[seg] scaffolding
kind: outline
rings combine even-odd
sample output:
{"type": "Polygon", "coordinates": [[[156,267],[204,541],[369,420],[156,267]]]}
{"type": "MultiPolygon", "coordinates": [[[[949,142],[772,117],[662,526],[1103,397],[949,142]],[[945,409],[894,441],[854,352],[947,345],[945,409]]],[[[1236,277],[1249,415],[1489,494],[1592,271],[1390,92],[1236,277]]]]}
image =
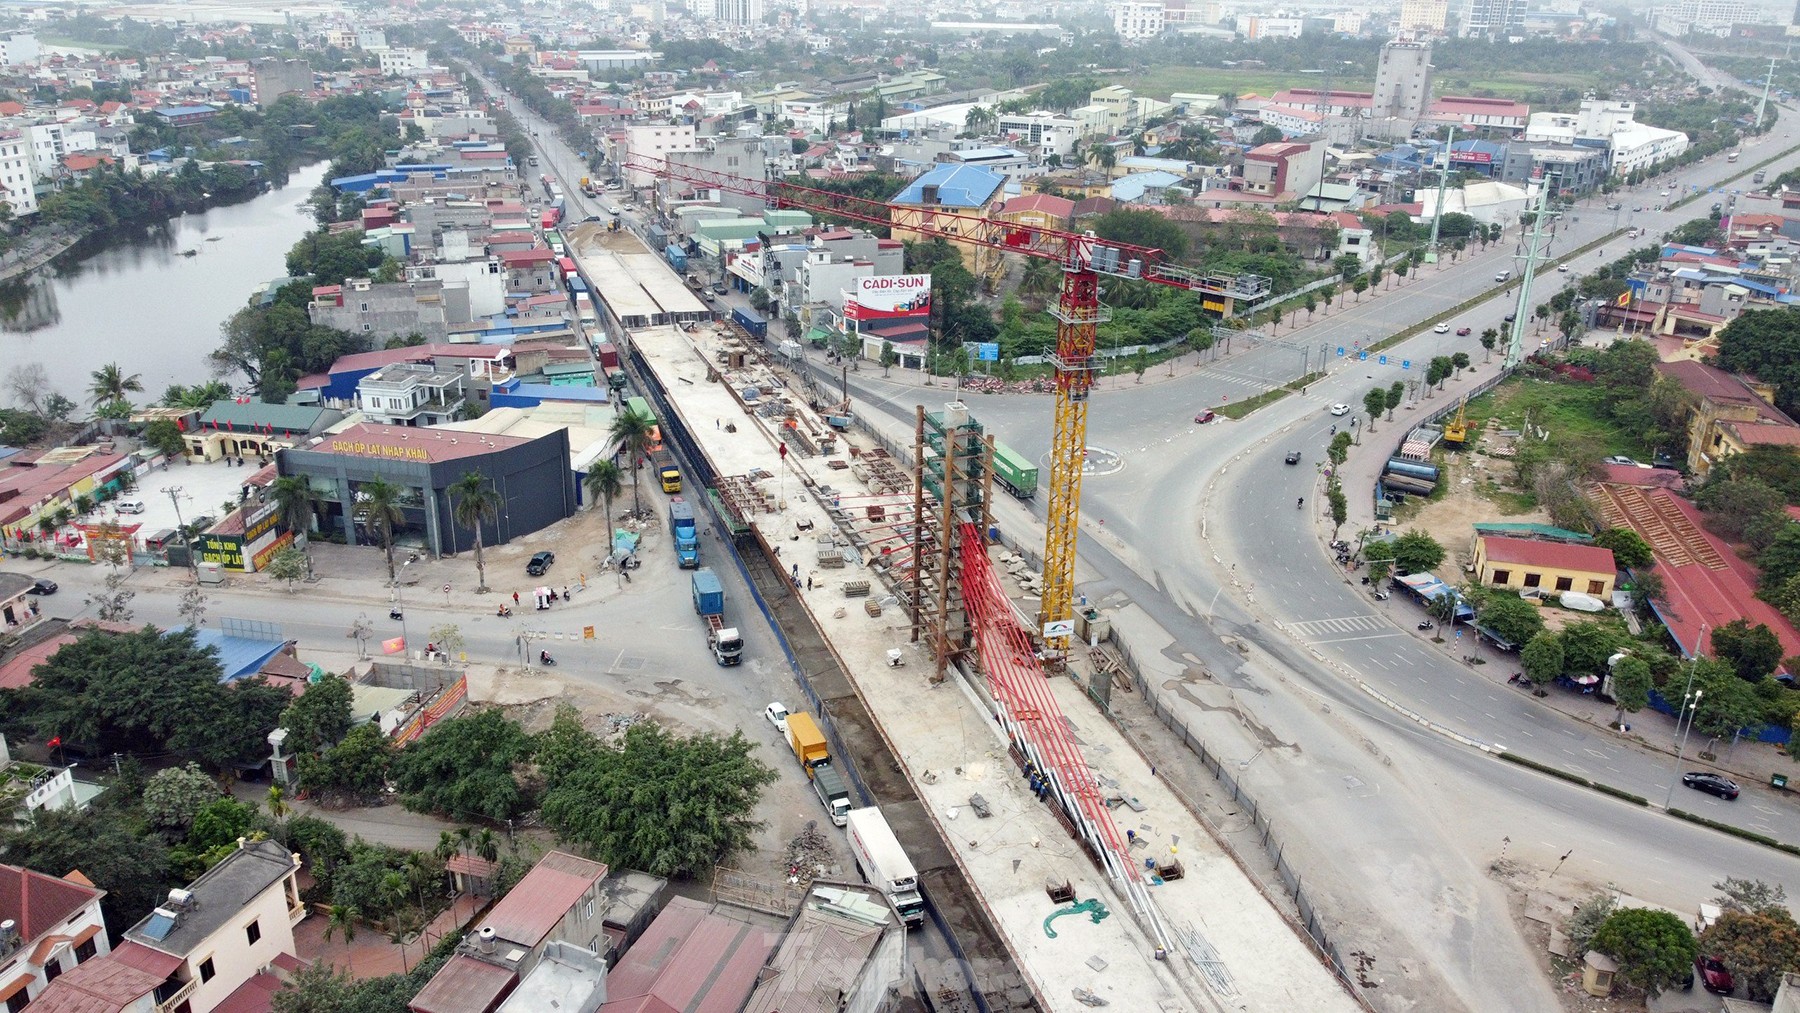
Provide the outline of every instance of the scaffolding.
{"type": "Polygon", "coordinates": [[[938,412],[926,412],[922,406],[916,408],[914,461],[912,547],[907,595],[915,643],[923,636],[931,651],[934,663],[932,683],[944,681],[948,668],[971,648],[972,637],[962,591],[963,544],[968,530],[975,530],[977,540],[991,525],[990,506],[993,442],[962,402],[951,402],[938,412]]]}

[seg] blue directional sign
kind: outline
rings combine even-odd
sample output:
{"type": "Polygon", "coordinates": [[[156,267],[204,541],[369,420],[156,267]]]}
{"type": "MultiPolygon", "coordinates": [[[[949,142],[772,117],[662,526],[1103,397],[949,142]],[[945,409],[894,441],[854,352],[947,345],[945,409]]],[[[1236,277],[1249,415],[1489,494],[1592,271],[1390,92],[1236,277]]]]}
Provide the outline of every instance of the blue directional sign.
{"type": "Polygon", "coordinates": [[[1378,363],[1381,365],[1386,365],[1388,361],[1388,357],[1384,354],[1379,356],[1378,363]]]}
{"type": "Polygon", "coordinates": [[[1339,357],[1344,357],[1346,354],[1346,349],[1342,346],[1338,346],[1336,349],[1336,355],[1339,357]]]}
{"type": "Polygon", "coordinates": [[[997,342],[982,342],[976,344],[976,361],[991,362],[998,362],[1000,357],[999,353],[1000,347],[997,342]]]}
{"type": "Polygon", "coordinates": [[[1359,361],[1366,361],[1368,357],[1368,351],[1358,351],[1358,357],[1359,361]]]}
{"type": "Polygon", "coordinates": [[[1402,360],[1401,367],[1404,370],[1410,370],[1410,360],[1402,360]]]}

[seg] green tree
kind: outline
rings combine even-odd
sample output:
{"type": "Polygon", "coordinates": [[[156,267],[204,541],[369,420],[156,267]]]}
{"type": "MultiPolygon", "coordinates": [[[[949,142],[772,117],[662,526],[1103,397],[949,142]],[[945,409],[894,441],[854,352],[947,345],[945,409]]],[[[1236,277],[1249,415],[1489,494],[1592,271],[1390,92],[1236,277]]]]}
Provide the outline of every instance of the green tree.
{"type": "Polygon", "coordinates": [[[153,829],[176,836],[184,835],[197,813],[209,803],[221,797],[222,793],[219,784],[190,761],[183,766],[164,769],[150,778],[141,795],[141,808],[146,824],[153,829]]]}
{"type": "Polygon", "coordinates": [[[634,513],[642,511],[639,493],[639,476],[642,459],[649,453],[654,423],[627,409],[615,416],[609,430],[609,438],[618,444],[621,452],[627,456],[632,482],[634,513]]]}
{"type": "Polygon", "coordinates": [[[1755,735],[1762,727],[1763,704],[1749,683],[1742,680],[1731,665],[1720,660],[1702,659],[1692,663],[1698,668],[1695,680],[1696,690],[1702,693],[1690,726],[1710,739],[1704,752],[1713,752],[1719,740],[1730,737],[1735,741],[1741,735],[1755,735]]]}
{"type": "Polygon", "coordinates": [[[338,744],[320,754],[298,753],[298,771],[301,784],[314,798],[346,804],[366,804],[381,798],[393,760],[392,742],[373,722],[356,725],[338,744]]]}
{"type": "Polygon", "coordinates": [[[1162,250],[1170,260],[1181,260],[1189,250],[1189,239],[1179,226],[1168,218],[1155,212],[1128,208],[1118,208],[1094,219],[1090,227],[1099,238],[1112,241],[1162,250]]]}
{"type": "Polygon", "coordinates": [[[289,731],[285,747],[294,753],[321,752],[337,744],[351,728],[353,691],[349,682],[339,675],[327,673],[308,686],[284,711],[279,726],[289,731]]]}
{"type": "Polygon", "coordinates": [[[1800,408],[1800,309],[1787,307],[1742,314],[1725,327],[1719,335],[1718,365],[1730,372],[1753,375],[1776,386],[1776,404],[1791,413],[1800,408]]]}
{"type": "Polygon", "coordinates": [[[457,524],[473,531],[475,561],[478,572],[478,593],[487,593],[483,552],[482,524],[497,521],[502,499],[492,482],[478,472],[470,470],[447,489],[451,499],[453,517],[457,524]]]}
{"type": "Polygon", "coordinates": [[[1387,390],[1384,399],[1384,406],[1387,411],[1387,420],[1392,421],[1394,412],[1404,399],[1406,391],[1405,383],[1401,381],[1394,381],[1387,390]]]}
{"type": "Polygon", "coordinates": [[[579,842],[610,865],[639,869],[661,876],[687,876],[715,866],[733,852],[750,846],[761,824],[752,817],[761,788],[777,780],[776,772],[750,755],[755,747],[740,731],[726,737],[708,733],[682,739],[651,723],[632,725],[618,749],[596,742],[586,760],[548,786],[541,810],[546,823],[567,838],[579,842]]]}
{"type": "Polygon", "coordinates": [[[1729,877],[1712,885],[1722,893],[1713,899],[1713,903],[1725,911],[1757,912],[1786,906],[1786,890],[1781,884],[1771,884],[1758,880],[1750,880],[1729,877]]]}
{"type": "Polygon", "coordinates": [[[1653,995],[1689,981],[1693,973],[1693,961],[1697,953],[1695,937],[1683,920],[1671,912],[1638,908],[1626,908],[1613,912],[1592,939],[1591,948],[1612,958],[1618,965],[1619,978],[1653,995]]]}
{"type": "Polygon", "coordinates": [[[133,925],[166,898],[168,888],[180,885],[170,877],[169,851],[157,836],[138,834],[130,821],[108,805],[78,810],[40,808],[29,825],[0,829],[0,858],[10,864],[47,872],[79,869],[86,878],[107,893],[101,904],[109,925],[133,925]]]}
{"type": "Polygon", "coordinates": [[[1540,687],[1553,681],[1564,672],[1564,651],[1561,636],[1541,631],[1527,642],[1520,652],[1521,665],[1527,677],[1540,687]]]}
{"type": "Polygon", "coordinates": [[[1743,987],[1749,1000],[1764,1003],[1772,1002],[1785,974],[1800,967],[1800,926],[1786,908],[1772,905],[1751,911],[1737,910],[1725,911],[1700,937],[1698,943],[1701,952],[1718,957],[1732,973],[1734,980],[1743,987]]]}
{"type": "Polygon", "coordinates": [[[1771,513],[1779,513],[1785,504],[1785,497],[1777,490],[1755,478],[1740,478],[1721,481],[1710,481],[1697,492],[1695,502],[1706,514],[1707,526],[1721,537],[1731,541],[1738,541],[1752,522],[1771,513]]]}
{"type": "Polygon", "coordinates": [[[146,425],[143,434],[144,443],[159,451],[172,462],[185,456],[186,445],[181,430],[174,421],[167,419],[158,419],[146,425]]]}
{"type": "Polygon", "coordinates": [[[1278,127],[1270,126],[1261,127],[1251,138],[1251,147],[1280,142],[1285,139],[1285,135],[1278,127]]]}
{"type": "Polygon", "coordinates": [[[1380,417],[1386,406],[1387,393],[1382,388],[1376,387],[1366,392],[1363,401],[1363,409],[1370,419],[1369,433],[1373,433],[1375,429],[1375,423],[1380,417]]]}
{"type": "Polygon", "coordinates": [[[1614,725],[1623,725],[1625,713],[1636,713],[1649,704],[1649,693],[1653,685],[1652,671],[1648,663],[1638,657],[1627,657],[1622,659],[1613,667],[1611,693],[1618,707],[1614,725]]]}
{"type": "Polygon", "coordinates": [[[611,460],[597,460],[590,465],[584,480],[589,495],[602,501],[603,515],[610,529],[612,514],[612,503],[622,489],[622,473],[616,462],[611,460]]]}
{"type": "Polygon", "coordinates": [[[311,531],[314,515],[314,495],[307,475],[290,475],[277,478],[270,486],[269,493],[271,501],[277,508],[277,515],[282,525],[298,536],[304,535],[311,531]]]}
{"type": "Polygon", "coordinates": [[[1758,624],[1753,627],[1742,617],[1720,626],[1712,632],[1711,639],[1714,655],[1732,667],[1740,679],[1750,683],[1758,682],[1774,672],[1781,663],[1783,654],[1781,644],[1772,630],[1764,624],[1758,624]]]}
{"type": "Polygon", "coordinates": [[[105,364],[92,372],[89,390],[91,406],[97,408],[115,402],[128,401],[127,394],[144,392],[140,374],[125,374],[117,362],[105,364]]]}
{"type": "Polygon", "coordinates": [[[1445,555],[1443,547],[1427,533],[1412,529],[1392,541],[1397,572],[1403,575],[1415,574],[1431,570],[1442,562],[1445,555]]]}
{"type": "Polygon", "coordinates": [[[1483,330],[1480,336],[1480,343],[1484,350],[1484,363],[1489,360],[1498,340],[1499,332],[1493,328],[1488,328],[1483,330]]]}
{"type": "Polygon", "coordinates": [[[1524,645],[1544,629],[1544,621],[1540,611],[1536,606],[1510,593],[1492,593],[1484,596],[1478,608],[1478,623],[1512,645],[1524,645]]]}
{"type": "Polygon", "coordinates": [[[378,476],[359,484],[356,493],[355,518],[378,532],[385,554],[390,583],[397,583],[397,572],[394,560],[393,539],[396,526],[404,522],[405,514],[401,501],[403,492],[400,487],[378,476]]]}
{"type": "Polygon", "coordinates": [[[1612,551],[1616,563],[1623,568],[1638,569],[1650,566],[1654,561],[1653,553],[1648,543],[1631,528],[1614,527],[1601,532],[1595,536],[1593,544],[1612,551]]]}
{"type": "Polygon", "coordinates": [[[290,544],[274,553],[263,566],[262,570],[270,579],[287,582],[289,594],[294,593],[297,582],[305,578],[308,572],[308,563],[306,553],[290,544]]]}
{"type": "Polygon", "coordinates": [[[530,809],[529,799],[514,773],[514,765],[530,761],[531,742],[518,724],[497,710],[488,710],[444,720],[396,756],[391,776],[407,807],[416,811],[444,813],[454,818],[504,820],[530,809]]]}
{"type": "Polygon", "coordinates": [[[1360,296],[1370,288],[1370,280],[1368,276],[1360,276],[1351,281],[1351,286],[1358,302],[1360,302],[1360,296]]]}

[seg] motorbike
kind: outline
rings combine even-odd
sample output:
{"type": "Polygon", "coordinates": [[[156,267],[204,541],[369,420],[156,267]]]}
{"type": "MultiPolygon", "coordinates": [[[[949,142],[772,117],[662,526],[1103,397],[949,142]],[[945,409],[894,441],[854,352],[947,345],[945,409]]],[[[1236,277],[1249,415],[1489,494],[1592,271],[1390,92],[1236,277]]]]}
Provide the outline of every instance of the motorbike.
{"type": "Polygon", "coordinates": [[[555,667],[557,663],[554,658],[545,653],[540,653],[540,664],[547,667],[555,667]]]}
{"type": "Polygon", "coordinates": [[[1417,624],[1416,629],[1422,631],[1431,630],[1435,628],[1435,623],[1431,621],[1424,621],[1417,624]]]}
{"type": "Polygon", "coordinates": [[[403,613],[401,609],[397,608],[391,608],[389,615],[390,619],[398,621],[403,619],[403,613]]]}
{"type": "Polygon", "coordinates": [[[504,618],[512,617],[512,608],[502,605],[497,610],[497,617],[504,618]]]}
{"type": "Polygon", "coordinates": [[[1524,676],[1522,672],[1516,672],[1509,676],[1508,685],[1529,686],[1529,680],[1524,676]]]}

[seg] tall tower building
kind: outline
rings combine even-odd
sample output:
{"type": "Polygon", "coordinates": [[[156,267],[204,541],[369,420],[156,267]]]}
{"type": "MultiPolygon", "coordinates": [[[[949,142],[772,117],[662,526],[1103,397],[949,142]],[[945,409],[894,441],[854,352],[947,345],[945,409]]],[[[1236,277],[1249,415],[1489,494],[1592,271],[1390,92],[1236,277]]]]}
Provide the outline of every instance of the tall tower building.
{"type": "Polygon", "coordinates": [[[1371,117],[1377,119],[1401,119],[1415,121],[1423,117],[1431,102],[1431,46],[1426,42],[1395,39],[1385,43],[1380,52],[1371,105],[1371,117]]]}
{"type": "Polygon", "coordinates": [[[1475,37],[1497,40],[1524,35],[1525,0],[1466,0],[1458,35],[1466,38],[1475,37]]]}

